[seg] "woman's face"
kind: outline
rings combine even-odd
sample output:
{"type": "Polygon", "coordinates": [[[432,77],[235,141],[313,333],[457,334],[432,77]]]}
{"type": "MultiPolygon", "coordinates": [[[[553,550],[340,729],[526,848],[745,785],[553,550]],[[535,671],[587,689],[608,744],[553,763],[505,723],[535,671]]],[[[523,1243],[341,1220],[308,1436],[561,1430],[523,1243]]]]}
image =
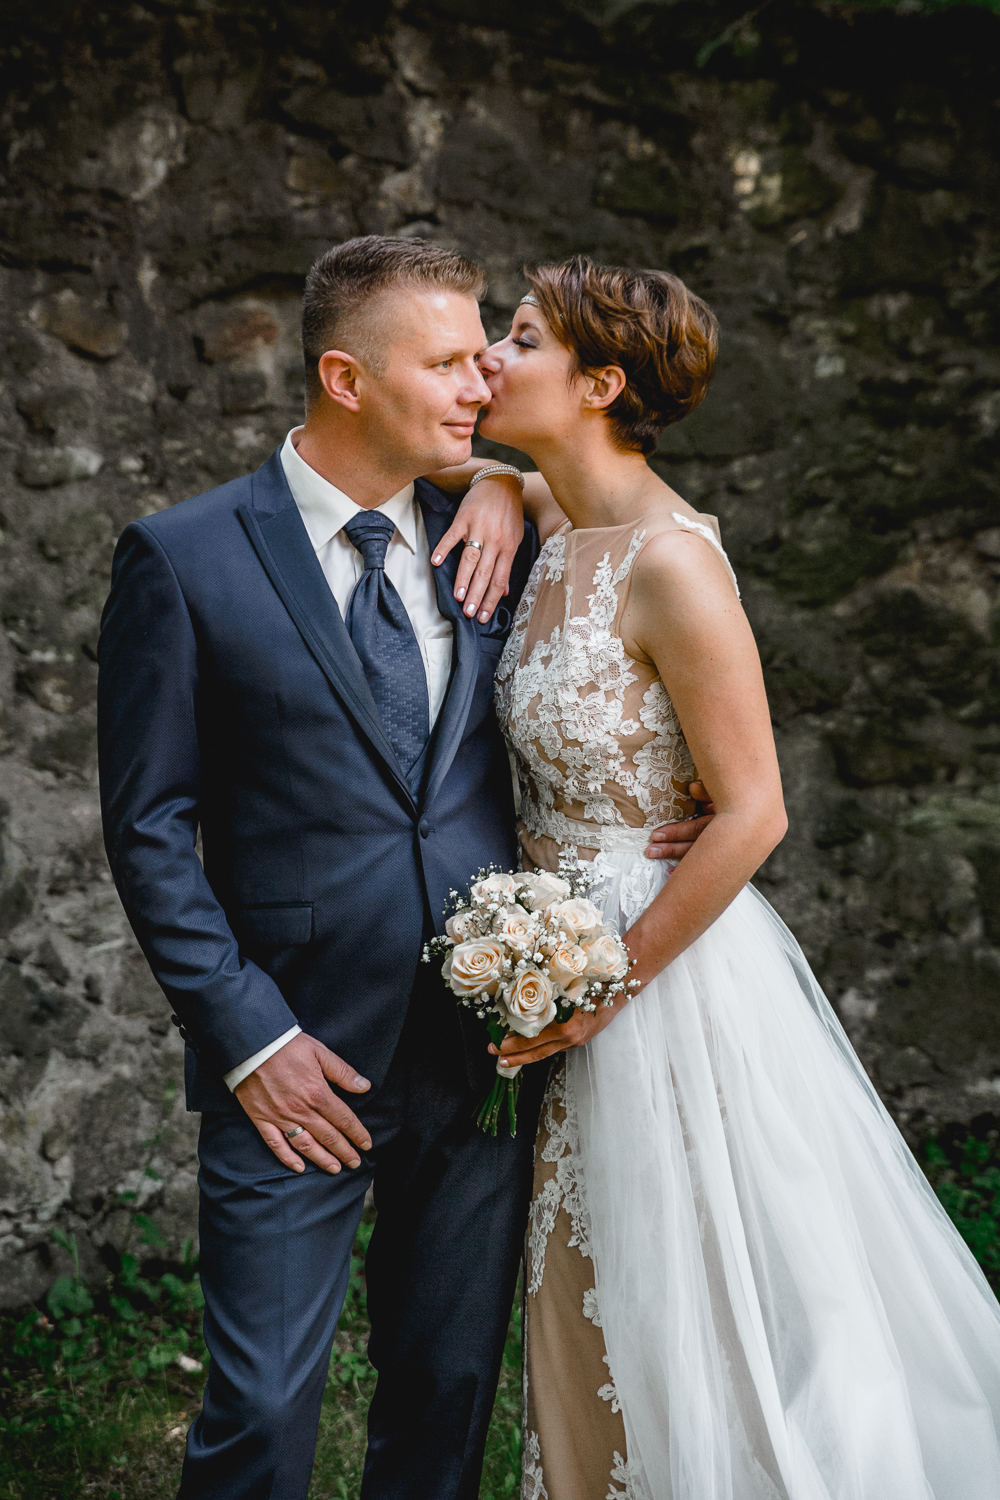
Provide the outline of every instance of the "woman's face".
{"type": "Polygon", "coordinates": [[[553,335],[539,310],[528,303],[517,308],[509,335],[493,345],[480,357],[479,367],[493,396],[480,421],[479,431],[491,440],[509,445],[529,454],[540,439],[549,444],[571,436],[581,419],[581,384],[586,384],[583,377],[573,371],[573,356],[553,335]]]}

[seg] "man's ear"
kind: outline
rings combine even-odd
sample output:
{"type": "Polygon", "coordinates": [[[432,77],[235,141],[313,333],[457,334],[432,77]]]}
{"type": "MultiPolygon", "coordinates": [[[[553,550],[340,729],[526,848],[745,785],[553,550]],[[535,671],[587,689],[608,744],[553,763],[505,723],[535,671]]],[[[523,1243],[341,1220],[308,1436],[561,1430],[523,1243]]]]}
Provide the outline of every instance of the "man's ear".
{"type": "Polygon", "coordinates": [[[342,351],[334,350],[325,352],[318,361],[318,373],[325,392],[330,400],[350,411],[355,412],[359,411],[359,378],[361,374],[361,363],[353,356],[342,351]]]}
{"type": "Polygon", "coordinates": [[[613,403],[625,388],[627,380],[623,370],[617,366],[610,366],[588,375],[583,398],[584,408],[591,410],[604,410],[613,403]]]}

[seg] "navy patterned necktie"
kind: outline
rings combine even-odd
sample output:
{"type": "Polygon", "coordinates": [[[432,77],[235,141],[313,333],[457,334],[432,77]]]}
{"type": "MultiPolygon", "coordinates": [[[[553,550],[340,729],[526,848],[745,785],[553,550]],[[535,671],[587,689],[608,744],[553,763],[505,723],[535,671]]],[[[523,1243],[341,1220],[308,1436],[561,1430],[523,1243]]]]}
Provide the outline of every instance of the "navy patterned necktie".
{"type": "Polygon", "coordinates": [[[429,737],[429,706],[426,676],[421,652],[410,620],[398,592],[384,571],[386,550],[395,530],[394,522],[378,511],[359,511],[342,528],[363,559],[364,570],[352,593],[345,622],[366,676],[382,722],[404,774],[419,778],[419,763],[429,737]]]}

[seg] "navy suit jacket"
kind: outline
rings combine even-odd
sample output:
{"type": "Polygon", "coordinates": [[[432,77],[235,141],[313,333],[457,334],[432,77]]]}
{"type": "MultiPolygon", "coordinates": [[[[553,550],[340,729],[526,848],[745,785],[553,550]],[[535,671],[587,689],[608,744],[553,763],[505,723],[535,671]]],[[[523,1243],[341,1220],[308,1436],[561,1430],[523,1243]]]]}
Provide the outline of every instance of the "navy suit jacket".
{"type": "MultiPolygon", "coordinates": [[[[108,859],[128,920],[186,1035],[187,1107],[198,1110],[239,1108],[221,1076],[297,1023],[379,1086],[402,1029],[428,924],[440,932],[447,893],[490,862],[512,869],[516,852],[509,762],[493,709],[493,677],[516,604],[537,551],[537,536],[529,525],[512,571],[510,595],[485,626],[466,618],[452,595],[458,550],[435,572],[438,606],[454,627],[453,673],[433,738],[422,803],[416,805],[382,725],[356,653],[291,495],[277,452],[257,472],[128,526],[118,543],[100,640],[99,735],[102,806],[108,859]],[[204,863],[195,848],[200,827],[204,863]]],[[[432,552],[454,515],[456,502],[420,479],[416,491],[432,552]]]]}

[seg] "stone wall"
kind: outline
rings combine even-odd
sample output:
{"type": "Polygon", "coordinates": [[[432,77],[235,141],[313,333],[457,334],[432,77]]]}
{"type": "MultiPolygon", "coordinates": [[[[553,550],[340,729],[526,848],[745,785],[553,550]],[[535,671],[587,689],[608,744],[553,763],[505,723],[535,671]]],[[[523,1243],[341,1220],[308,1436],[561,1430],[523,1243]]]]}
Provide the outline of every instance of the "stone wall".
{"type": "Polygon", "coordinates": [[[3,868],[0,901],[0,1300],[13,1305],[39,1293],[53,1273],[52,1224],[77,1232],[91,1273],[121,1245],[134,1192],[174,1248],[194,1228],[194,1122],[182,1112],[178,1039],[121,914],[101,852],[94,753],[95,649],[113,539],[126,523],[260,464],[301,410],[296,306],[306,266],[330,242],[365,231],[426,235],[477,254],[489,268],[488,331],[505,331],[525,259],[588,251],[605,260],[673,267],[714,304],[724,327],[720,373],[705,408],[666,439],[656,465],[695,505],[719,514],[764,656],[793,826],[760,882],[800,935],[887,1101],[911,1136],[995,1109],[1000,1091],[1000,752],[997,600],[1000,587],[1000,224],[1000,20],[979,9],[936,16],[854,13],[778,0],[734,26],[740,5],[577,0],[308,5],[287,0],[162,0],[134,6],[16,2],[3,67],[5,166],[0,252],[2,599],[3,868]]]}

